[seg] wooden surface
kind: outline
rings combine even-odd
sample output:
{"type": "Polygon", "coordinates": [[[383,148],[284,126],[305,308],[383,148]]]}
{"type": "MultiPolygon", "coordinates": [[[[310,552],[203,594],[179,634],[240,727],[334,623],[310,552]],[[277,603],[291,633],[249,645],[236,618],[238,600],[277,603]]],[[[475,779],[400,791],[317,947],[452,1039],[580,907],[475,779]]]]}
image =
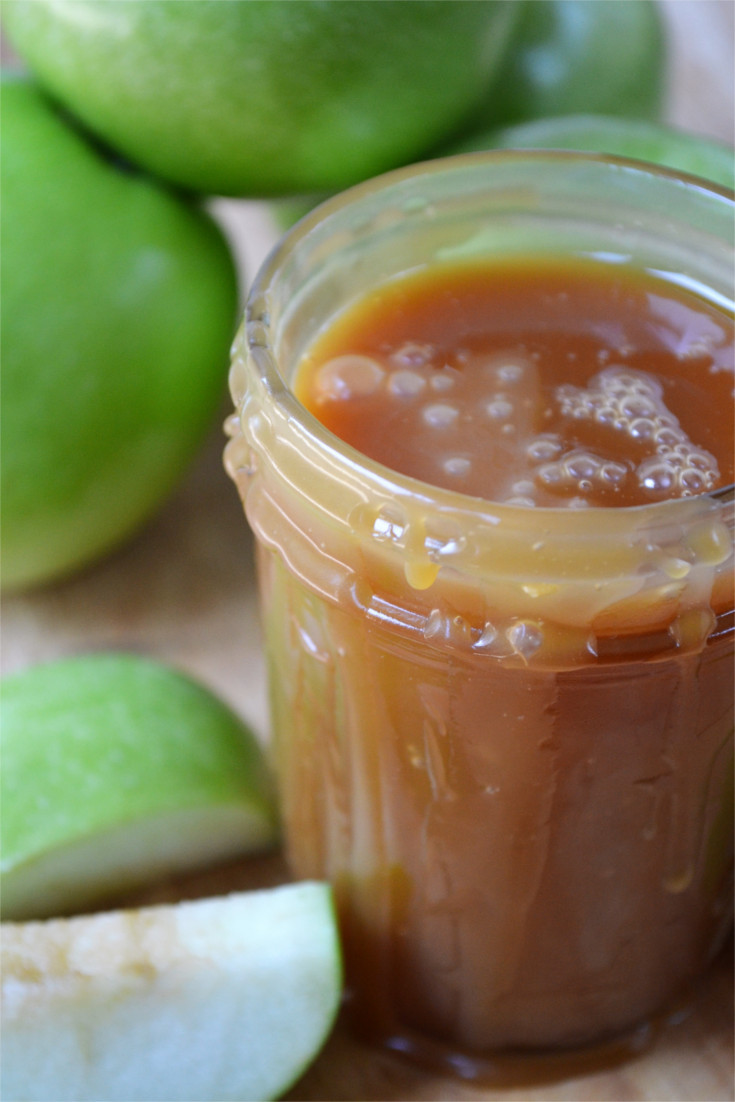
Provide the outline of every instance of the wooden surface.
{"type": "MultiPolygon", "coordinates": [[[[161,658],[193,673],[234,706],[266,740],[268,727],[252,562],[252,544],[235,491],[221,469],[222,432],[217,426],[181,488],[137,538],[110,558],[82,574],[45,590],[5,599],[3,604],[2,673],[59,656],[106,648],[127,649],[161,658]]],[[[341,1023],[314,1065],[289,1095],[290,1100],[432,1100],[649,1100],[653,1102],[702,1102],[733,1099],[732,955],[721,956],[680,1021],[664,1026],[648,1051],[612,1070],[589,1073],[542,1086],[499,1089],[436,1077],[414,1069],[396,1058],[357,1044],[341,1023]]],[[[729,0],[672,0],[664,5],[669,28],[672,59],[669,120],[733,144],[733,3],[729,0]]],[[[242,269],[251,276],[276,236],[265,210],[256,204],[217,201],[215,208],[231,235],[242,269]]],[[[150,898],[276,883],[287,875],[279,857],[245,863],[182,886],[161,885],[150,898]]]]}

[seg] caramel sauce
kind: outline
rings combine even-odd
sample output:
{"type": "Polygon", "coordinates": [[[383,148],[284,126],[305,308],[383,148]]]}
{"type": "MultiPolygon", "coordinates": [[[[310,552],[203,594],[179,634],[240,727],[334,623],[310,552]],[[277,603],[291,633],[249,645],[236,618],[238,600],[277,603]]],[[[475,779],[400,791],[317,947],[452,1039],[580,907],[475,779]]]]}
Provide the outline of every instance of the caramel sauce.
{"type": "MultiPolygon", "coordinates": [[[[341,920],[351,1012],[363,1032],[425,1063],[471,1077],[493,1072],[497,1053],[611,1044],[610,1054],[628,1054],[649,1035],[645,1024],[701,974],[726,937],[732,915],[731,860],[732,703],[731,532],[702,494],[732,480],[732,318],[705,298],[646,273],[591,260],[532,264],[521,260],[490,267],[434,269],[385,284],[330,324],[297,367],[296,396],[330,430],[364,455],[418,480],[414,496],[376,503],[360,485],[354,457],[347,526],[335,502],[346,486],[314,463],[306,487],[290,447],[282,469],[265,462],[247,485],[247,513],[257,536],[278,772],[289,861],[296,876],[331,879],[341,920]],[[616,523],[627,507],[692,496],[692,520],[658,534],[616,523]],[[426,483],[519,508],[490,518],[465,510],[466,526],[427,505],[426,483]],[[575,510],[587,511],[579,542],[558,538],[575,510]]],[[[277,450],[277,429],[263,419],[250,432],[265,454],[277,450]]],[[[544,1077],[555,1061],[529,1059],[544,1077]]]]}
{"type": "Polygon", "coordinates": [[[334,433],[366,455],[404,474],[492,501],[508,501],[528,506],[627,506],[714,490],[733,482],[733,319],[704,298],[651,275],[595,261],[540,263],[536,260],[482,268],[440,269],[398,279],[378,289],[333,323],[300,364],[294,388],[301,401],[334,433]]]}

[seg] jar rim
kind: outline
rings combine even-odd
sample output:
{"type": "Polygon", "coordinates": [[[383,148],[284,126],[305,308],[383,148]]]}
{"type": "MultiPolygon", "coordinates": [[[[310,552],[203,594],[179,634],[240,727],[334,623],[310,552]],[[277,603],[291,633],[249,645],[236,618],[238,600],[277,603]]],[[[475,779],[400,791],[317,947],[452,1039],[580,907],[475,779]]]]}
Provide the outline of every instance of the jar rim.
{"type": "MultiPolygon", "coordinates": [[[[526,506],[494,501],[437,486],[393,469],[369,457],[333,434],[298,400],[282,374],[268,337],[270,323],[269,294],[286,259],[327,219],[373,195],[429,177],[501,163],[557,164],[606,166],[643,177],[695,189],[729,205],[735,230],[735,191],[692,174],[627,157],[562,150],[501,150],[466,152],[417,163],[392,170],[355,185],[323,201],[288,230],[266,256],[250,288],[244,318],[244,343],[269,396],[282,407],[289,423],[298,427],[323,454],[355,468],[398,498],[408,495],[432,501],[435,505],[479,517],[491,514],[521,520],[525,516],[559,518],[559,506],[526,506]]],[[[580,530],[599,523],[606,514],[639,519],[656,516],[657,522],[694,504],[710,502],[720,507],[735,500],[735,482],[718,489],[683,498],[676,498],[630,506],[591,506],[578,510],[562,510],[570,519],[565,525],[580,530]]],[[[238,406],[244,395],[235,396],[238,406]]]]}

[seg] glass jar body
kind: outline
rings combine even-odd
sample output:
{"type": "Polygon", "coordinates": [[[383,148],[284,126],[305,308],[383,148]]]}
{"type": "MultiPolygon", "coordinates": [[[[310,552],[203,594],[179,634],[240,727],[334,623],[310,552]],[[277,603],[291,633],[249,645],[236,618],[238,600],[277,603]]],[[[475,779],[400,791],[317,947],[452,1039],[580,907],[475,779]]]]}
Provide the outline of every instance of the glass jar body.
{"type": "Polygon", "coordinates": [[[296,876],[328,878],[335,887],[355,1016],[373,1036],[423,1037],[477,1057],[500,1049],[579,1045],[618,1034],[658,1011],[707,965],[730,926],[728,806],[732,764],[732,498],[727,494],[623,510],[531,510],[470,499],[395,475],[338,442],[299,407],[288,387],[292,372],[315,333],[351,301],[400,272],[442,261],[523,253],[602,254],[686,278],[721,299],[730,294],[732,204],[698,185],[629,165],[567,155],[462,157],[361,186],[300,226],[265,268],[253,292],[231,379],[237,407],[227,459],[256,535],[278,775],[289,858],[296,876]]]}
{"type": "Polygon", "coordinates": [[[496,664],[484,656],[397,632],[352,603],[323,601],[288,570],[278,554],[265,551],[260,564],[278,771],[289,860],[297,876],[332,880],[339,904],[354,1013],[365,1033],[384,1037],[419,1032],[471,1053],[587,1043],[625,1031],[668,1005],[707,965],[728,932],[731,914],[730,859],[727,808],[732,779],[732,639],[725,637],[695,653],[557,670],[496,664]]]}

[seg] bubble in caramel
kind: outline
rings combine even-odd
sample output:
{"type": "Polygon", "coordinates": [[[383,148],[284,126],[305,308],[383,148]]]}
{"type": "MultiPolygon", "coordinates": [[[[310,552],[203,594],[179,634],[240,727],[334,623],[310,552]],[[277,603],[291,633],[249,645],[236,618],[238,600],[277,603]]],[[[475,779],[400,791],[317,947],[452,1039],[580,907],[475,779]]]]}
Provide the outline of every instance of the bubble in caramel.
{"type": "Polygon", "coordinates": [[[571,507],[637,505],[707,492],[732,482],[732,320],[704,299],[653,276],[590,260],[559,263],[507,263],[496,269],[441,269],[396,280],[345,313],[310,350],[296,376],[295,391],[303,403],[338,436],[389,467],[431,483],[495,501],[526,506],[571,507]],[[349,363],[361,383],[334,385],[349,363]]]}

